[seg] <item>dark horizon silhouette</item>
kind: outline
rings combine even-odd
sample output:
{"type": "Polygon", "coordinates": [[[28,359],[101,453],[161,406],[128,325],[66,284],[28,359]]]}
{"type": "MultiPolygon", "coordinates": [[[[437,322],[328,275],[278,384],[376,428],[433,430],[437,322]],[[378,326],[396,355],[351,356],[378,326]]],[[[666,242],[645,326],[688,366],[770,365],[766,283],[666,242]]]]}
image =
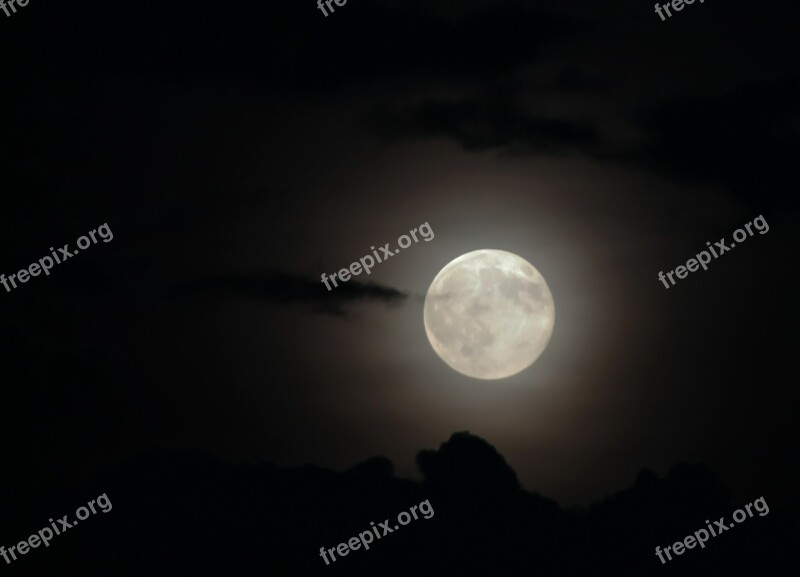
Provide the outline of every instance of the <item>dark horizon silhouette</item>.
{"type": "Polygon", "coordinates": [[[90,484],[38,503],[17,503],[9,523],[4,523],[1,543],[7,547],[44,526],[48,517],[74,516],[75,509],[97,494],[106,493],[114,508],[106,514],[99,513],[54,539],[48,548],[33,549],[6,568],[8,574],[29,575],[133,576],[220,575],[499,575],[778,575],[781,568],[792,568],[800,540],[800,527],[796,515],[771,504],[767,493],[768,514],[749,517],[734,528],[662,564],[654,549],[671,545],[724,516],[727,524],[737,506],[720,476],[701,464],[675,464],[663,478],[644,468],[632,485],[583,508],[562,509],[554,500],[522,488],[514,470],[490,443],[467,432],[456,433],[436,450],[421,450],[416,457],[422,480],[418,482],[394,476],[394,465],[384,457],[372,457],[340,473],[311,465],[282,469],[267,461],[252,465],[224,464],[196,451],[153,451],[102,472],[90,484]],[[319,547],[333,548],[386,519],[395,526],[397,514],[427,499],[433,517],[418,519],[328,565],[320,558],[319,547]]]}

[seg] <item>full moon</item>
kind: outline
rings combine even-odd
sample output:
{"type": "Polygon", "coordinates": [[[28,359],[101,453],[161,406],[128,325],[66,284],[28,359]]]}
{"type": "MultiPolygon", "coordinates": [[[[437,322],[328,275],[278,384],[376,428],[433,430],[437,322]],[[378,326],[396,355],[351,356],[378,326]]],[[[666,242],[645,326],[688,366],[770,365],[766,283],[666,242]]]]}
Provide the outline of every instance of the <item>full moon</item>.
{"type": "Polygon", "coordinates": [[[554,327],[555,309],[551,292],[544,278],[535,267],[518,255],[506,251],[485,249],[467,253],[451,261],[437,274],[427,293],[424,308],[424,323],[428,338],[435,352],[454,370],[474,378],[491,380],[509,377],[526,369],[542,354],[550,339],[554,327]]]}

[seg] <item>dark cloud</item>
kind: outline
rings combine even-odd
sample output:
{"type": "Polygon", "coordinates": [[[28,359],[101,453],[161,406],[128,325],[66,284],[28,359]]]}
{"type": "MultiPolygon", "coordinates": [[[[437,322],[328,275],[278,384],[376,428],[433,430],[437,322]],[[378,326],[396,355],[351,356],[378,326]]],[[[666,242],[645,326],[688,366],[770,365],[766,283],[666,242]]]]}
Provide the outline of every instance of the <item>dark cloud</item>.
{"type": "Polygon", "coordinates": [[[557,155],[592,147],[598,143],[599,137],[595,127],[586,121],[575,121],[552,117],[529,115],[514,94],[501,91],[491,95],[456,101],[429,101],[412,107],[406,111],[373,113],[371,122],[380,134],[389,139],[442,137],[453,139],[469,151],[498,150],[502,152],[557,155]]]}
{"type": "Polygon", "coordinates": [[[706,181],[719,184],[751,201],[766,199],[780,203],[794,202],[800,180],[795,169],[796,155],[800,147],[800,71],[781,77],[749,82],[717,97],[704,97],[670,102],[652,109],[640,117],[639,122],[647,137],[646,144],[629,155],[631,160],[675,178],[694,181],[706,181]]]}
{"type": "MultiPolygon", "coordinates": [[[[522,102],[520,88],[499,88],[488,94],[453,100],[430,100],[404,108],[382,109],[370,113],[368,119],[375,130],[386,139],[425,138],[449,138],[461,144],[465,150],[476,152],[491,150],[516,154],[553,155],[577,153],[602,161],[621,162],[643,168],[675,180],[721,185],[747,200],[767,199],[782,204],[793,201],[800,181],[794,168],[794,157],[800,148],[800,72],[746,83],[720,95],[674,100],[649,107],[645,112],[625,114],[643,134],[643,142],[631,147],[602,137],[593,121],[581,120],[575,112],[564,118],[529,114],[522,102]]],[[[576,69],[555,79],[553,86],[588,89],[576,69]]]]}
{"type": "Polygon", "coordinates": [[[233,273],[208,279],[181,288],[175,293],[184,296],[212,291],[237,297],[252,298],[266,302],[288,304],[304,304],[309,306],[316,312],[336,316],[346,316],[353,305],[369,302],[374,302],[389,305],[397,305],[402,303],[410,296],[396,289],[369,282],[362,282],[352,279],[328,291],[320,280],[304,276],[277,271],[261,271],[249,273],[233,273]]]}
{"type": "Polygon", "coordinates": [[[2,65],[6,72],[28,77],[46,72],[49,78],[136,79],[217,82],[235,81],[269,85],[283,89],[331,87],[355,81],[430,77],[468,80],[490,78],[538,61],[546,47],[574,32],[576,24],[541,9],[530,9],[509,1],[481,8],[455,19],[447,19],[426,3],[352,0],[325,18],[314,2],[238,3],[223,6],[211,0],[119,4],[89,0],[77,12],[72,6],[55,4],[18,17],[4,32],[3,46],[12,53],[26,55],[24,66],[10,58],[2,65]]]}

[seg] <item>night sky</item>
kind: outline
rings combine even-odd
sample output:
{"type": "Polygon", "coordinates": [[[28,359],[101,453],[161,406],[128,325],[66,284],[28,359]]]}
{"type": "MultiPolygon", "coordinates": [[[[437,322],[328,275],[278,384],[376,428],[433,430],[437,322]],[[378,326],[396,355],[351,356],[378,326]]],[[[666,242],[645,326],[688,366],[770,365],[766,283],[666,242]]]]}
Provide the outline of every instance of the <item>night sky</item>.
{"type": "Polygon", "coordinates": [[[45,500],[52,491],[89,484],[102,471],[149,451],[189,449],[228,463],[271,461],[284,468],[309,463],[341,471],[376,454],[392,459],[399,477],[417,478],[416,451],[437,447],[459,430],[491,442],[516,471],[523,486],[567,506],[586,505],[631,484],[644,466],[662,475],[676,462],[703,463],[719,473],[739,500],[766,496],[771,505],[800,508],[796,294],[800,129],[800,76],[797,2],[696,1],[663,23],[647,1],[570,2],[351,0],[325,18],[312,0],[269,2],[31,2],[9,18],[0,11],[0,188],[0,273],[11,275],[106,222],[113,236],[9,292],[0,287],[3,501],[45,500]],[[555,333],[541,358],[521,374],[499,381],[473,380],[450,369],[430,347],[421,318],[426,291],[439,270],[462,253],[492,247],[521,255],[544,275],[556,301],[555,333]],[[319,275],[332,273],[426,222],[435,233],[336,290],[326,291],[319,275]],[[762,214],[769,227],[667,290],[657,278],[762,214]]]}

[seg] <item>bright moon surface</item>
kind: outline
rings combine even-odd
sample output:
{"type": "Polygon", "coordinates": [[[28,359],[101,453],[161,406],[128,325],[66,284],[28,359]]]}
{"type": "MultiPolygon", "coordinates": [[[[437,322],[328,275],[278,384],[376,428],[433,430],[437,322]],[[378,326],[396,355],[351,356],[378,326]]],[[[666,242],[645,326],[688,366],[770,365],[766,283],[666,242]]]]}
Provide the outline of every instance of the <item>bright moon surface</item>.
{"type": "Polygon", "coordinates": [[[451,367],[462,374],[481,379],[501,379],[518,373],[528,367],[542,354],[550,339],[554,327],[555,309],[551,292],[544,278],[533,265],[515,254],[506,251],[485,249],[467,253],[453,260],[440,271],[429,288],[424,305],[424,322],[427,335],[434,350],[451,367]]]}

